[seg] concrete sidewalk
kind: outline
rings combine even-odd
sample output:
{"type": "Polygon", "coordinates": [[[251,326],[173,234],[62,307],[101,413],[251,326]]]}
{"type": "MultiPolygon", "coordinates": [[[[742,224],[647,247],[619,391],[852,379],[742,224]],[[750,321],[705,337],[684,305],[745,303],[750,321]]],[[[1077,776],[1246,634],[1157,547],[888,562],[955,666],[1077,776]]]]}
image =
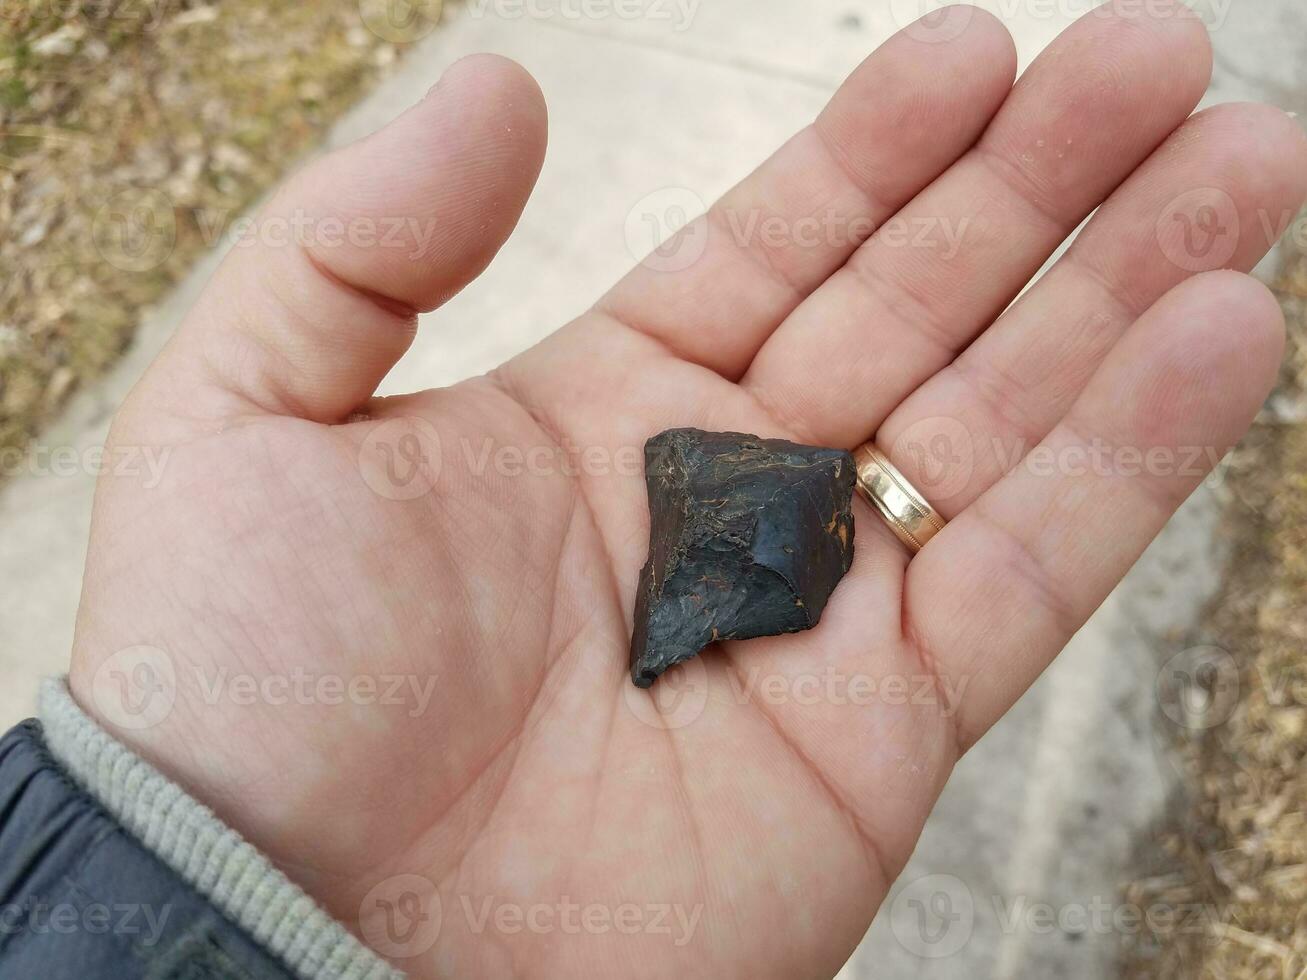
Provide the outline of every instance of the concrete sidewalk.
{"type": "MultiPolygon", "coordinates": [[[[496,51],[521,61],[539,79],[551,106],[551,146],[545,170],[517,234],[484,277],[425,323],[415,347],[385,382],[387,393],[446,384],[494,366],[588,306],[651,243],[634,240],[627,218],[648,195],[678,187],[710,202],[816,113],[845,74],[920,5],[916,0],[807,0],[720,0],[663,7],[670,19],[575,18],[509,19],[493,14],[494,4],[467,0],[405,61],[400,70],[335,128],[329,146],[366,134],[421,97],[449,62],[476,50],[496,51]]],[[[1093,928],[1044,930],[1030,909],[1089,909],[1097,899],[1115,903],[1141,833],[1165,806],[1170,778],[1165,754],[1157,751],[1157,637],[1184,627],[1215,583],[1210,530],[1215,501],[1206,490],[1199,493],[1131,577],[1017,708],[958,768],[907,872],[843,976],[850,978],[1112,977],[1121,936],[1093,928]]],[[[81,475],[16,478],[0,496],[0,666],[8,680],[0,696],[0,718],[6,725],[30,712],[37,677],[61,670],[71,640],[88,524],[93,478],[81,475]]],[[[1301,109],[1307,87],[1293,75],[1307,19],[1294,0],[1269,0],[1237,8],[1208,0],[1219,64],[1210,102],[1254,97],[1301,109]]],[[[214,255],[151,315],[130,355],[105,383],[79,396],[63,421],[41,443],[82,448],[99,445],[114,406],[169,334],[217,260],[214,255]]],[[[1024,66],[1086,3],[993,0],[985,5],[1009,22],[1024,66]]]]}

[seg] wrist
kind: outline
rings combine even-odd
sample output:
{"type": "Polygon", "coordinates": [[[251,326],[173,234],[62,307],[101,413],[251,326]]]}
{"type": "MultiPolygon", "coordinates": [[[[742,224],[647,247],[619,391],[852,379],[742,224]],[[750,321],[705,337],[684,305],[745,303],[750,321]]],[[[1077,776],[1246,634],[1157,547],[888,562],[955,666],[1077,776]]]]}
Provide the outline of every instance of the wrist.
{"type": "Polygon", "coordinates": [[[273,865],[269,859],[204,805],[98,725],[60,681],[48,681],[41,692],[41,717],[47,746],[69,775],[139,842],[266,949],[284,961],[301,978],[354,975],[369,980],[399,980],[403,975],[379,958],[273,865]]]}

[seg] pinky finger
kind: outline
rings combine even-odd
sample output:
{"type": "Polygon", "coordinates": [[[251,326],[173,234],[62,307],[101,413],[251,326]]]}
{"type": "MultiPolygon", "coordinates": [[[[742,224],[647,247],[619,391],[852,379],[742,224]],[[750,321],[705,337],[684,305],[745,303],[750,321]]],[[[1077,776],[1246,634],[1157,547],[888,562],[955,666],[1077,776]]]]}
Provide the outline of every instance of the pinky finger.
{"type": "Polygon", "coordinates": [[[1275,380],[1283,348],[1284,321],[1276,301],[1260,282],[1238,273],[1219,272],[1198,276],[1169,292],[1144,315],[1116,347],[1060,424],[1009,473],[961,514],[910,564],[904,606],[906,631],[942,676],[968,678],[967,697],[958,716],[961,747],[969,747],[1016,701],[1097,608],[1181,504],[1246,431],[1275,380]]]}

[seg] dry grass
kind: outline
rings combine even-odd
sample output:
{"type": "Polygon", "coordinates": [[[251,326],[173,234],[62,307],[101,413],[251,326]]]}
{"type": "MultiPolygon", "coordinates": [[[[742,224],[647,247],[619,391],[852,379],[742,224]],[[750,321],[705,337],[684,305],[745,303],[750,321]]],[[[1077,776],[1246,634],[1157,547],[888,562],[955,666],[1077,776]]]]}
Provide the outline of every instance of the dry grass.
{"type": "Polygon", "coordinates": [[[307,3],[225,0],[207,5],[177,0],[14,0],[0,4],[0,270],[0,457],[25,444],[75,387],[101,373],[128,344],[142,311],[188,268],[238,213],[283,172],[397,55],[404,45],[387,42],[365,26],[358,0],[313,0],[307,3]]]}
{"type": "Polygon", "coordinates": [[[1205,731],[1192,731],[1176,747],[1186,782],[1171,822],[1161,833],[1162,853],[1151,855],[1157,875],[1131,885],[1126,899],[1140,906],[1201,904],[1208,908],[1207,926],[1196,930],[1192,921],[1149,935],[1131,951],[1126,976],[1143,980],[1301,980],[1307,976],[1307,254],[1291,250],[1277,286],[1289,323],[1290,344],[1279,388],[1231,463],[1224,525],[1232,557],[1220,595],[1213,603],[1197,641],[1217,644],[1230,653],[1238,670],[1238,703],[1228,720],[1205,731]]]}

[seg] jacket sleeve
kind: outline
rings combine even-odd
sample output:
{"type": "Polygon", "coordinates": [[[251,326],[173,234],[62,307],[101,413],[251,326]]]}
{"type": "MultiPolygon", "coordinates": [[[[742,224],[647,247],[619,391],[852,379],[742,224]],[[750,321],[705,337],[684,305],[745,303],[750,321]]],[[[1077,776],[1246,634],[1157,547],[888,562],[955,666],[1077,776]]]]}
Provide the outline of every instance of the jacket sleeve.
{"type": "Polygon", "coordinates": [[[404,975],[376,956],[208,810],[105,733],[77,706],[62,683],[51,682],[42,693],[42,721],[25,721],[0,738],[0,976],[62,980],[396,980],[404,975]]]}

